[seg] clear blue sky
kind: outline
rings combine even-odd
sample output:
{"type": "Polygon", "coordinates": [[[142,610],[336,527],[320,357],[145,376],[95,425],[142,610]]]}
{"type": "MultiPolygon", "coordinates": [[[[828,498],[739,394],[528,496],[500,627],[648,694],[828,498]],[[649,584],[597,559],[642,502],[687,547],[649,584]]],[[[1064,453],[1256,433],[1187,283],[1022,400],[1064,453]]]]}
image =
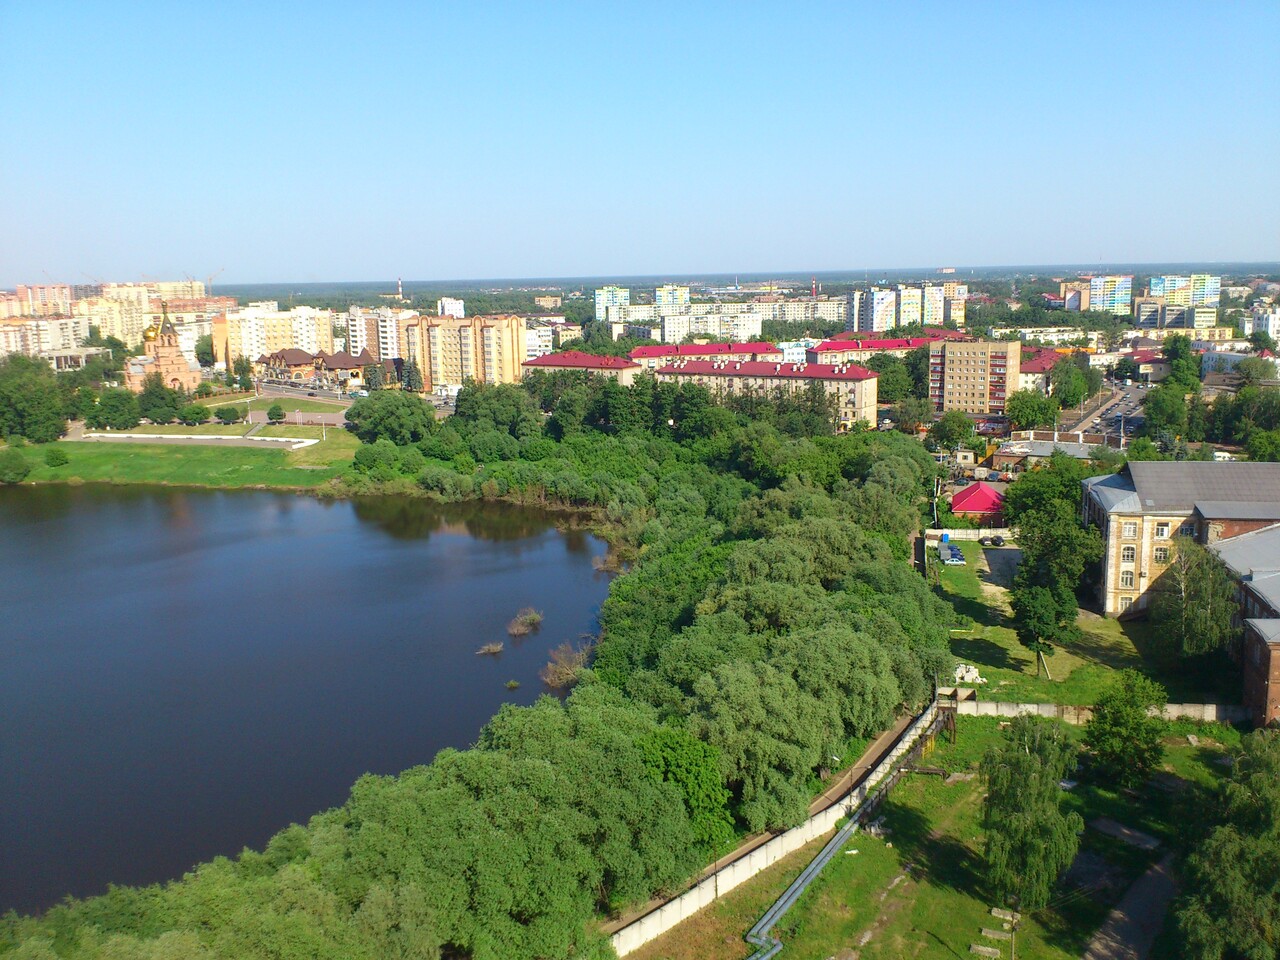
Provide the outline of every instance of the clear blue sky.
{"type": "Polygon", "coordinates": [[[0,117],[8,136],[0,161],[5,228],[0,233],[0,283],[204,275],[225,267],[222,282],[707,273],[956,265],[1280,259],[1280,2],[1235,3],[607,3],[76,3],[0,0],[0,34],[7,40],[0,117]]]}

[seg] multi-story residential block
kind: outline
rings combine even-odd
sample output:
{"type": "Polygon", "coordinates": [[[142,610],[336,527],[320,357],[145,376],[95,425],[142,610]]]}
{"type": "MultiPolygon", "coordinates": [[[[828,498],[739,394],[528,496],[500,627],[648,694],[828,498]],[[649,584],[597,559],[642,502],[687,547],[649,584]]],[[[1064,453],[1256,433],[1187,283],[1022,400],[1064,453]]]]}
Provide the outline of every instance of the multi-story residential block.
{"type": "Polygon", "coordinates": [[[1062,359],[1061,355],[1052,350],[1041,350],[1026,358],[1020,358],[1018,378],[1018,390],[1031,390],[1047,396],[1050,392],[1050,374],[1054,366],[1062,359]]]}
{"type": "Polygon", "coordinates": [[[1008,394],[1016,390],[1020,382],[1021,343],[1017,341],[972,341],[943,340],[933,343],[930,348],[930,397],[937,411],[944,412],[955,410],[975,414],[1003,415],[1008,394]]]}
{"type": "Polygon", "coordinates": [[[555,330],[552,326],[529,323],[526,330],[526,360],[536,358],[554,352],[555,348],[555,330]]]}
{"type": "Polygon", "coordinates": [[[557,310],[562,306],[563,298],[559,295],[541,295],[534,297],[535,306],[545,310],[557,310]]]}
{"type": "Polygon", "coordinates": [[[1162,326],[1162,312],[1165,305],[1164,297],[1156,296],[1135,297],[1132,302],[1132,315],[1135,327],[1153,329],[1162,326]]]}
{"type": "Polygon", "coordinates": [[[847,316],[847,297],[832,298],[824,296],[795,299],[782,299],[778,298],[758,299],[750,305],[757,308],[763,320],[798,324],[805,323],[845,323],[847,316]]]}
{"type": "Polygon", "coordinates": [[[630,289],[609,285],[595,290],[594,296],[595,300],[595,318],[599,323],[611,319],[608,314],[611,307],[630,306],[630,289]]]}
{"type": "Polygon", "coordinates": [[[954,281],[947,281],[942,284],[943,294],[946,299],[958,299],[963,300],[968,298],[968,289],[967,284],[954,281]]]}
{"type": "Polygon", "coordinates": [[[852,338],[845,334],[820,343],[809,349],[804,358],[810,362],[823,364],[866,363],[871,357],[881,354],[904,358],[911,351],[937,342],[943,338],[936,334],[913,338],[852,338]]]}
{"type": "Polygon", "coordinates": [[[1096,349],[1101,339],[1099,331],[1087,331],[1079,327],[992,327],[991,332],[994,337],[1003,338],[1007,335],[1015,335],[1024,342],[1034,341],[1050,345],[1081,345],[1096,349]]]}
{"type": "Polygon", "coordinates": [[[1151,277],[1149,284],[1149,295],[1155,297],[1163,297],[1166,303],[1184,306],[1208,306],[1217,307],[1220,301],[1221,289],[1221,277],[1204,274],[1196,274],[1188,276],[1167,275],[1151,277]]]}
{"type": "Polygon", "coordinates": [[[822,341],[812,338],[804,338],[796,340],[780,342],[776,345],[782,352],[784,362],[793,364],[804,362],[809,359],[808,352],[818,346],[822,341]]]}
{"type": "Polygon", "coordinates": [[[439,388],[460,386],[469,381],[488,384],[516,383],[521,377],[521,366],[527,355],[527,332],[524,318],[513,315],[480,316],[466,318],[421,316],[407,321],[402,328],[402,357],[407,362],[416,363],[423,374],[425,391],[431,392],[439,388]]]}
{"type": "Polygon", "coordinates": [[[734,308],[742,307],[749,308],[749,304],[716,304],[707,306],[722,307],[720,311],[691,313],[663,313],[658,322],[659,339],[664,343],[679,343],[691,336],[726,338],[738,341],[758,340],[762,333],[762,319],[760,313],[749,309],[739,310],[734,308]]]}
{"type": "Polygon", "coordinates": [[[78,349],[89,333],[89,324],[86,318],[52,314],[3,319],[0,323],[0,356],[19,354],[35,357],[66,353],[78,349]]]}
{"type": "Polygon", "coordinates": [[[1218,308],[1214,306],[1199,306],[1193,305],[1189,309],[1188,323],[1183,324],[1189,328],[1197,330],[1211,328],[1217,325],[1218,313],[1218,308]]]}
{"type": "Polygon", "coordinates": [[[966,297],[953,298],[949,297],[945,299],[944,310],[944,323],[949,324],[957,329],[963,330],[966,325],[966,297]]]}
{"type": "Polygon", "coordinates": [[[678,307],[688,305],[690,301],[690,287],[673,284],[658,286],[655,291],[654,302],[658,307],[678,307]]]}
{"type": "Polygon", "coordinates": [[[448,316],[460,319],[465,318],[465,302],[461,299],[444,297],[437,300],[437,314],[440,316],[448,316]]]}
{"type": "Polygon", "coordinates": [[[897,323],[897,291],[892,289],[873,288],[862,292],[857,330],[861,333],[880,333],[892,329],[897,323]]]}
{"type": "Polygon", "coordinates": [[[33,285],[17,284],[16,289],[16,296],[21,304],[23,316],[40,316],[69,315],[72,311],[72,294],[70,284],[54,284],[33,285]]]}
{"type": "Polygon", "coordinates": [[[1101,531],[1104,544],[1103,573],[1097,590],[1105,614],[1112,617],[1148,608],[1152,590],[1166,570],[1173,554],[1173,538],[1183,534],[1209,545],[1280,521],[1280,464],[1256,462],[1132,461],[1118,473],[1083,480],[1083,520],[1101,531]]]}
{"type": "Polygon", "coordinates": [[[1112,275],[1094,276],[1090,279],[1089,308],[1095,311],[1107,312],[1119,316],[1128,315],[1131,311],[1132,289],[1133,276],[1112,275]]]}
{"type": "Polygon", "coordinates": [[[741,360],[779,362],[786,358],[781,347],[768,342],[748,342],[744,343],[719,343],[646,346],[637,347],[630,352],[629,357],[648,371],[653,371],[678,359],[707,360],[726,358],[741,360]]]}
{"type": "Polygon", "coordinates": [[[1243,320],[1243,331],[1246,336],[1250,336],[1256,331],[1265,332],[1274,339],[1280,339],[1280,306],[1254,305],[1249,316],[1243,320]]]}
{"type": "Polygon", "coordinates": [[[1059,283],[1059,297],[1063,300],[1065,309],[1074,312],[1091,310],[1091,281],[1064,281],[1059,283]]]}
{"type": "Polygon", "coordinates": [[[944,285],[926,283],[922,289],[922,323],[926,326],[942,326],[945,321],[945,306],[946,298],[944,285]]]}
{"type": "Polygon", "coordinates": [[[875,423],[877,414],[877,373],[853,364],[823,364],[746,361],[725,357],[712,360],[680,359],[656,371],[658,382],[693,383],[706,387],[717,398],[746,395],[768,396],[777,391],[790,395],[804,391],[816,383],[835,401],[837,422],[841,429],[848,429],[858,422],[875,423]]]}
{"type": "Polygon", "coordinates": [[[241,356],[251,360],[293,347],[312,353],[333,353],[332,311],[303,306],[295,307],[288,311],[280,311],[277,301],[263,301],[249,304],[244,308],[228,312],[214,319],[212,326],[212,336],[215,358],[229,365],[241,356]]]}
{"type": "Polygon", "coordinates": [[[553,372],[576,372],[610,377],[625,386],[630,386],[642,369],[640,364],[628,358],[587,354],[579,351],[566,351],[542,356],[525,361],[523,365],[524,371],[537,370],[553,372]]]}
{"type": "Polygon", "coordinates": [[[922,320],[922,289],[918,287],[912,287],[900,285],[896,289],[897,313],[896,326],[902,326],[912,324],[920,324],[922,320]]]}
{"type": "Polygon", "coordinates": [[[846,296],[846,315],[844,327],[845,332],[852,335],[860,333],[860,327],[862,306],[866,291],[859,289],[852,289],[846,296]]]}

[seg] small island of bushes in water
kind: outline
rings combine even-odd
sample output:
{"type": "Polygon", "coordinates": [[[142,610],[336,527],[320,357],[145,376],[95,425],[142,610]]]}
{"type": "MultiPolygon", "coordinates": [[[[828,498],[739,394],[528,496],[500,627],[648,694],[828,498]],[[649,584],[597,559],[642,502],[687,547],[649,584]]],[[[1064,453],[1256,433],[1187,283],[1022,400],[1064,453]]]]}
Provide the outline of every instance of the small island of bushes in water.
{"type": "Polygon", "coordinates": [[[507,626],[507,632],[509,636],[516,637],[526,636],[539,628],[543,618],[542,613],[531,607],[527,607],[520,610],[507,626]]]}

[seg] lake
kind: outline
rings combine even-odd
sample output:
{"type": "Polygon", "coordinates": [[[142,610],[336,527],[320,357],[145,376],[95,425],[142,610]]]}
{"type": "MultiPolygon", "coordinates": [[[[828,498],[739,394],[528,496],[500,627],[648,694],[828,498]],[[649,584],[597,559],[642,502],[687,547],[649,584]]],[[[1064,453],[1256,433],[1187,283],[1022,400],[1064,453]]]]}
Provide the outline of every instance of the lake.
{"type": "Polygon", "coordinates": [[[530,703],[545,690],[537,675],[553,646],[593,631],[609,580],[592,565],[606,545],[582,531],[559,532],[553,515],[500,504],[443,505],[392,498],[329,502],[283,494],[85,486],[0,489],[0,910],[41,911],[68,894],[88,896],[116,885],[173,879],[199,861],[262,846],[277,830],[344,801],[351,785],[363,772],[390,774],[428,761],[443,747],[466,747],[503,702],[530,703]],[[545,613],[541,629],[520,641],[506,636],[506,623],[525,605],[545,613]],[[504,642],[499,656],[477,656],[480,645],[504,642]]]}

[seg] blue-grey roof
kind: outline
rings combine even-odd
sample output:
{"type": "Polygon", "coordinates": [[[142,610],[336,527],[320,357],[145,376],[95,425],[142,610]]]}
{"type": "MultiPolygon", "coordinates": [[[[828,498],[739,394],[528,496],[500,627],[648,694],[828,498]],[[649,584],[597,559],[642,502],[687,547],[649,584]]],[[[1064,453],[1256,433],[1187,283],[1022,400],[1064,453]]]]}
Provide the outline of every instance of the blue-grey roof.
{"type": "Polygon", "coordinates": [[[1138,514],[1142,509],[1132,481],[1123,473],[1086,478],[1082,482],[1087,493],[1091,494],[1107,513],[1123,513],[1138,514]]]}
{"type": "Polygon", "coordinates": [[[1175,461],[1138,461],[1127,464],[1125,471],[1130,477],[1143,509],[1155,512],[1190,512],[1197,501],[1216,502],[1280,502],[1280,463],[1248,462],[1175,461]]]}
{"type": "Polygon", "coordinates": [[[1280,501],[1205,501],[1197,500],[1194,509],[1207,519],[1238,519],[1280,521],[1280,501]]]}
{"type": "Polygon", "coordinates": [[[1208,545],[1238,579],[1247,585],[1275,610],[1280,611],[1280,524],[1275,524],[1208,545]]]}
{"type": "Polygon", "coordinates": [[[1244,621],[1251,627],[1268,643],[1280,643],[1280,619],[1270,618],[1252,618],[1244,621]]]}

